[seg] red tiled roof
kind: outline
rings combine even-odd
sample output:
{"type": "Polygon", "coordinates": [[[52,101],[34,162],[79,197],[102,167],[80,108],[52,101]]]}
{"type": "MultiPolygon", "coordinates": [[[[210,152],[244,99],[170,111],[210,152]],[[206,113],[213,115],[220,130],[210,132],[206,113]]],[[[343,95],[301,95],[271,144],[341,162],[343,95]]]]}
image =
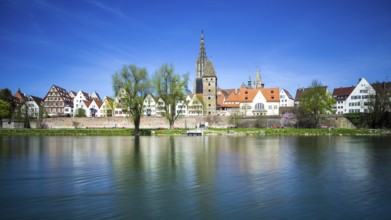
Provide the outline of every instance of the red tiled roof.
{"type": "Polygon", "coordinates": [[[347,98],[355,88],[354,86],[350,87],[346,87],[336,88],[333,90],[333,97],[338,100],[346,100],[347,98]]]}
{"type": "Polygon", "coordinates": [[[259,91],[260,91],[265,98],[268,102],[278,102],[280,101],[279,96],[279,89],[277,88],[264,88],[250,89],[243,87],[237,90],[238,92],[236,93],[234,92],[228,95],[227,99],[226,97],[226,102],[242,102],[240,103],[247,102],[252,102],[259,91]]]}
{"type": "Polygon", "coordinates": [[[23,95],[25,94],[23,94],[19,91],[17,91],[13,96],[18,99],[20,103],[24,103],[26,101],[26,97],[23,95]]]}

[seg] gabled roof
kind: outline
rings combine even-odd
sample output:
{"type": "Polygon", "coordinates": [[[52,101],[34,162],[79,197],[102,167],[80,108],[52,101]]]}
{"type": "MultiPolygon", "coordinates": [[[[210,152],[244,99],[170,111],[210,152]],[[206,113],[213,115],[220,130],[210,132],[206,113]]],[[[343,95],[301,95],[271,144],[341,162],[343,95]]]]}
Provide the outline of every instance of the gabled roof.
{"type": "Polygon", "coordinates": [[[283,89],[283,90],[288,97],[289,99],[293,99],[293,96],[285,89],[283,89]]]}
{"type": "Polygon", "coordinates": [[[95,91],[92,93],[91,93],[90,97],[93,98],[95,98],[101,100],[101,98],[97,92],[95,91]]]}
{"type": "Polygon", "coordinates": [[[91,105],[92,101],[88,100],[84,100],[83,102],[88,109],[90,105],[91,105]]]}
{"type": "Polygon", "coordinates": [[[279,102],[280,100],[279,92],[279,88],[262,88],[260,89],[263,95],[268,102],[279,102]]]}
{"type": "Polygon", "coordinates": [[[91,98],[88,93],[85,92],[81,90],[80,91],[78,91],[82,93],[84,97],[87,97],[85,98],[89,100],[90,98],[91,100],[91,98]]]}
{"type": "Polygon", "coordinates": [[[41,104],[43,101],[43,99],[35,96],[30,96],[29,99],[31,99],[36,103],[39,105],[41,105],[41,104]]]}
{"type": "Polygon", "coordinates": [[[259,91],[260,91],[265,98],[267,102],[279,102],[279,89],[277,88],[263,88],[249,89],[245,87],[243,87],[239,89],[238,88],[237,92],[230,93],[226,98],[225,102],[230,102],[228,103],[235,102],[241,102],[239,103],[248,102],[252,102],[259,91]]]}
{"type": "Polygon", "coordinates": [[[24,103],[26,100],[27,99],[24,94],[19,91],[21,90],[18,90],[13,96],[18,99],[20,103],[24,103]]]}
{"type": "Polygon", "coordinates": [[[334,88],[332,96],[337,100],[346,100],[347,98],[355,88],[355,86],[350,86],[352,87],[344,87],[338,88],[334,88]]]}
{"type": "Polygon", "coordinates": [[[90,106],[94,101],[99,109],[102,105],[103,103],[103,102],[95,98],[91,101],[90,106]]]}
{"type": "Polygon", "coordinates": [[[56,85],[52,85],[51,87],[44,98],[43,99],[43,100],[47,100],[46,99],[51,92],[51,89],[54,88],[58,91],[59,96],[64,100],[65,104],[65,106],[73,106],[73,104],[72,99],[67,91],[63,88],[56,85]]]}

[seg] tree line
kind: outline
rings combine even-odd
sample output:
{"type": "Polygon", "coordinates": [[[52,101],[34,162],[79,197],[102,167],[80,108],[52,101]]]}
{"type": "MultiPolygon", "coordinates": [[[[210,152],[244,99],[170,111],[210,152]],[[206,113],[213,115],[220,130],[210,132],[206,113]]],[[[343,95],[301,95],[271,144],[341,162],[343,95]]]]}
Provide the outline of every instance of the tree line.
{"type": "Polygon", "coordinates": [[[161,106],[164,117],[168,120],[170,129],[174,128],[174,123],[181,114],[175,110],[178,103],[185,100],[185,91],[187,87],[188,78],[188,74],[180,74],[176,73],[172,64],[164,64],[156,71],[155,71],[152,77],[150,77],[146,68],[140,68],[134,65],[124,66],[120,71],[116,72],[112,75],[112,84],[115,95],[123,106],[122,107],[133,121],[134,125],[134,135],[137,136],[140,134],[140,123],[143,112],[143,102],[148,93],[150,93],[163,100],[164,104],[161,106]]]}

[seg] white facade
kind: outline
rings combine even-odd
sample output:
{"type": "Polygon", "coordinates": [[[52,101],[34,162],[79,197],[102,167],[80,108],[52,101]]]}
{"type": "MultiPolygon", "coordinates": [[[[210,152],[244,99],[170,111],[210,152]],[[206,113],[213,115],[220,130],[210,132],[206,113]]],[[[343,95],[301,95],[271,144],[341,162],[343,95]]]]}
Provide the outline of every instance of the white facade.
{"type": "Polygon", "coordinates": [[[187,114],[187,105],[185,101],[181,100],[179,100],[176,106],[176,113],[181,116],[186,116],[187,114]]]}
{"type": "MultiPolygon", "coordinates": [[[[346,113],[366,113],[369,111],[368,108],[368,103],[370,96],[375,95],[375,91],[368,81],[365,78],[361,78],[359,82],[346,100],[345,103],[340,103],[345,105],[343,107],[343,112],[346,113]]],[[[339,105],[337,103],[337,109],[339,105]]]]}
{"type": "MultiPolygon", "coordinates": [[[[22,112],[24,112],[27,105],[28,111],[28,113],[29,117],[38,118],[41,109],[43,112],[43,108],[39,105],[42,103],[38,103],[37,102],[31,95],[27,100],[25,104],[22,107],[22,112]]],[[[40,101],[42,102],[42,100],[40,101]]]]}
{"type": "Polygon", "coordinates": [[[259,90],[253,100],[249,102],[240,102],[240,111],[241,115],[247,116],[266,115],[277,115],[279,114],[279,110],[280,102],[278,101],[268,101],[264,96],[260,90],[259,90]]]}
{"type": "Polygon", "coordinates": [[[291,94],[284,89],[281,89],[280,94],[280,106],[283,107],[290,107],[294,106],[294,98],[290,95],[291,94]]]}
{"type": "Polygon", "coordinates": [[[76,115],[79,108],[86,110],[86,115],[87,113],[87,107],[89,107],[85,105],[84,101],[86,101],[90,99],[89,95],[81,90],[79,90],[79,91],[73,99],[73,104],[74,108],[73,111],[73,115],[76,115]]]}
{"type": "Polygon", "coordinates": [[[155,100],[154,99],[151,94],[148,94],[144,100],[143,103],[143,116],[156,116],[156,104],[157,104],[155,100]]]}

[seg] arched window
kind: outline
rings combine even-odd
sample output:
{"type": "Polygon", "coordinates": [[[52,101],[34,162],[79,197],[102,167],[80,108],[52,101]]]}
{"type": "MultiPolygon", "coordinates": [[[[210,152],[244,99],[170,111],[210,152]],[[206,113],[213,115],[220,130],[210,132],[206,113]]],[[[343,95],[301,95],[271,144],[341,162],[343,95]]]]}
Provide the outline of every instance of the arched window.
{"type": "Polygon", "coordinates": [[[256,110],[260,109],[264,109],[264,104],[262,103],[258,103],[255,105],[255,109],[258,109],[256,110]]]}

